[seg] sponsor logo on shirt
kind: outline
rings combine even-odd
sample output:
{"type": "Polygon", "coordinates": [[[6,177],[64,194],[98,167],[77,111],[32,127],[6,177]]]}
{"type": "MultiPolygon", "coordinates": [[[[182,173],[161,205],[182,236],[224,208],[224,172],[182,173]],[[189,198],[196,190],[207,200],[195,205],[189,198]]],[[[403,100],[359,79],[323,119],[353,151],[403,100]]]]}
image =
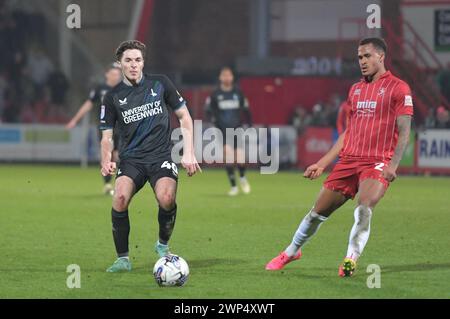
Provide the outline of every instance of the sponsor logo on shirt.
{"type": "Polygon", "coordinates": [[[124,123],[127,124],[139,121],[148,117],[151,117],[163,113],[160,99],[156,101],[152,102],[136,107],[121,112],[123,119],[124,123]]]}
{"type": "Polygon", "coordinates": [[[238,109],[239,107],[239,101],[237,100],[223,100],[219,102],[218,101],[218,105],[219,109],[223,110],[238,109]]]}
{"type": "Polygon", "coordinates": [[[127,98],[125,98],[122,100],[119,99],[119,103],[122,107],[122,105],[126,105],[127,103],[127,98]]]}
{"type": "MultiPolygon", "coordinates": [[[[181,95],[178,91],[178,89],[176,92],[179,98],[179,102],[182,102],[183,100],[182,96],[181,95]]],[[[209,104],[209,99],[208,102],[209,104]]]]}
{"type": "Polygon", "coordinates": [[[361,101],[357,102],[357,114],[361,115],[362,116],[373,116],[373,115],[375,112],[377,106],[377,102],[375,101],[371,101],[365,100],[367,101],[361,101]]]}
{"type": "Polygon", "coordinates": [[[404,105],[406,106],[410,106],[412,107],[413,105],[412,96],[408,95],[405,95],[404,105]]]}
{"type": "Polygon", "coordinates": [[[100,120],[104,119],[105,115],[105,105],[101,105],[100,119],[102,119],[100,120]]]}

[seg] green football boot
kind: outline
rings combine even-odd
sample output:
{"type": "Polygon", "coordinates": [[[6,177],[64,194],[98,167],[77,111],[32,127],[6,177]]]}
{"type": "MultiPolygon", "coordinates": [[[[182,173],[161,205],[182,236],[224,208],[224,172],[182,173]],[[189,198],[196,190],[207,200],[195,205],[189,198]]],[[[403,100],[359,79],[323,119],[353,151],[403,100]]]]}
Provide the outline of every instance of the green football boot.
{"type": "Polygon", "coordinates": [[[118,272],[122,272],[131,271],[132,268],[131,263],[128,258],[123,257],[119,257],[106,271],[107,272],[111,272],[113,273],[118,272]]]}
{"type": "Polygon", "coordinates": [[[169,246],[167,245],[161,244],[158,240],[155,245],[155,250],[159,257],[163,257],[170,254],[169,250],[169,246]]]}

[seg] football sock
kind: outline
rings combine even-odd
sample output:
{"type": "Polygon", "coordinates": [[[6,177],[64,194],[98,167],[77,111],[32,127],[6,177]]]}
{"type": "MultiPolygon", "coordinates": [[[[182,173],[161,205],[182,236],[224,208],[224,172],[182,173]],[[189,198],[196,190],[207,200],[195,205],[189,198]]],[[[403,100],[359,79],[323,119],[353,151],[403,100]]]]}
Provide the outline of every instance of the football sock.
{"type": "Polygon", "coordinates": [[[129,221],[128,210],[122,212],[118,212],[112,208],[112,230],[114,242],[116,249],[118,257],[127,257],[129,252],[128,248],[128,244],[130,229],[130,225],[129,221]]]}
{"type": "Polygon", "coordinates": [[[231,166],[226,166],[226,169],[229,180],[232,187],[235,187],[236,185],[236,181],[235,177],[234,168],[231,166]]]}
{"type": "Polygon", "coordinates": [[[245,166],[238,166],[239,173],[241,178],[244,178],[245,177],[245,173],[246,169],[245,166]]]}
{"type": "Polygon", "coordinates": [[[355,209],[354,213],[354,217],[355,221],[350,233],[349,239],[349,243],[346,257],[348,257],[356,261],[360,256],[368,240],[370,232],[370,222],[372,214],[372,210],[366,206],[360,205],[355,209]]]}
{"type": "Polygon", "coordinates": [[[319,228],[322,223],[327,219],[327,217],[320,215],[315,212],[311,210],[304,218],[300,224],[294,236],[291,244],[286,248],[285,253],[290,257],[295,256],[300,248],[314,235],[319,228]]]}
{"type": "Polygon", "coordinates": [[[167,245],[173,231],[175,225],[177,209],[177,205],[172,209],[168,211],[165,210],[161,207],[159,207],[158,217],[159,227],[159,242],[164,245],[167,245]]]}
{"type": "Polygon", "coordinates": [[[112,178],[112,176],[110,175],[106,175],[108,176],[102,176],[105,184],[107,184],[111,182],[112,178]]]}

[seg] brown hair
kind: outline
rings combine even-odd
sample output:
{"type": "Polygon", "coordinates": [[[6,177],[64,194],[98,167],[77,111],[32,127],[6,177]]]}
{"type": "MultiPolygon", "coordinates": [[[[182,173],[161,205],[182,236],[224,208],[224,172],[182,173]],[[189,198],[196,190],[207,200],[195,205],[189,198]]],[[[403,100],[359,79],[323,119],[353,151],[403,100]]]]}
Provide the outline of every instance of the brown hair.
{"type": "Polygon", "coordinates": [[[141,51],[143,59],[145,59],[146,47],[143,43],[137,40],[129,40],[121,43],[117,49],[115,54],[118,62],[119,61],[120,61],[125,51],[131,49],[136,49],[141,51]]]}

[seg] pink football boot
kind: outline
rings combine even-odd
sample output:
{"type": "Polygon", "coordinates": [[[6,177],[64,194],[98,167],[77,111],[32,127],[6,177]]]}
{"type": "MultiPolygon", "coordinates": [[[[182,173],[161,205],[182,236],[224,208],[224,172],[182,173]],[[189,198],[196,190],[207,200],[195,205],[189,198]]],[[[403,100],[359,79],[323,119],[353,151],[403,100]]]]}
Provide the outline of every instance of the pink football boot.
{"type": "Polygon", "coordinates": [[[280,270],[284,268],[284,266],[293,261],[296,260],[300,259],[302,255],[301,249],[295,256],[291,257],[287,256],[287,255],[284,251],[274,258],[266,265],[265,269],[268,270],[280,270]]]}

